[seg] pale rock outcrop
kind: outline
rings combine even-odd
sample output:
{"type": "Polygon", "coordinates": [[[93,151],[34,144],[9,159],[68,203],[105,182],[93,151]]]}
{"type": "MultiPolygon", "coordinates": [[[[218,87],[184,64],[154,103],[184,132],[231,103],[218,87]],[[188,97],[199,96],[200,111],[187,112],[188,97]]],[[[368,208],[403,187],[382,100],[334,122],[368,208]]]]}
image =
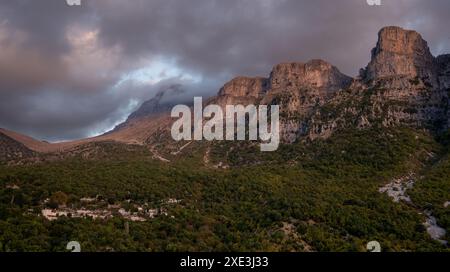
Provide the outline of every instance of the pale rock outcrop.
{"type": "Polygon", "coordinates": [[[232,104],[234,105],[239,104],[245,105],[252,104],[276,104],[280,106],[280,121],[281,137],[284,142],[293,142],[308,130],[305,122],[314,110],[317,107],[324,104],[329,98],[334,96],[338,91],[349,86],[353,79],[341,73],[337,68],[322,60],[312,60],[305,63],[296,62],[279,64],[274,67],[268,78],[254,77],[256,78],[242,77],[238,77],[233,79],[224,85],[220,90],[217,97],[216,97],[207,102],[213,104],[218,104],[223,107],[232,104]]]}
{"type": "Polygon", "coordinates": [[[318,89],[321,95],[328,96],[332,95],[337,91],[349,85],[353,79],[343,74],[335,67],[325,61],[315,59],[317,60],[312,60],[306,63],[284,63],[276,65],[273,69],[270,76],[270,86],[272,90],[295,87],[306,87],[318,89]]]}
{"type": "Polygon", "coordinates": [[[252,78],[248,77],[237,77],[225,84],[220,90],[218,95],[223,96],[228,95],[237,97],[241,96],[248,97],[253,97],[257,98],[264,94],[267,89],[268,84],[268,80],[266,78],[256,77],[252,78]]]}
{"type": "Polygon", "coordinates": [[[431,83],[435,83],[436,77],[437,63],[430,51],[426,41],[422,38],[420,34],[415,31],[409,30],[405,30],[399,27],[392,26],[383,28],[379,33],[377,45],[372,51],[372,56],[371,61],[364,71],[364,78],[371,80],[391,76],[405,76],[413,78],[417,77],[421,79],[427,80],[431,83]]]}

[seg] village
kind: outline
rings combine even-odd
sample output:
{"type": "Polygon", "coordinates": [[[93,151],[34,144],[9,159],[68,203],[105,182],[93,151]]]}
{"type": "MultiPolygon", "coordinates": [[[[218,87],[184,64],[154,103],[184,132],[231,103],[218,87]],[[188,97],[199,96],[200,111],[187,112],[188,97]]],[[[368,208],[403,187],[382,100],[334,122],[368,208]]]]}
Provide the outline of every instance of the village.
{"type": "Polygon", "coordinates": [[[44,200],[43,205],[44,207],[41,211],[41,215],[49,221],[55,220],[61,217],[76,218],[107,219],[115,217],[120,217],[135,222],[141,222],[146,221],[160,215],[164,216],[168,216],[166,206],[176,204],[180,202],[180,200],[170,198],[161,202],[161,206],[157,208],[151,207],[147,202],[141,205],[133,203],[131,200],[126,200],[127,205],[117,204],[109,204],[97,197],[95,198],[90,198],[86,197],[80,199],[79,205],[68,205],[64,204],[56,206],[49,204],[53,201],[49,198],[44,200]]]}

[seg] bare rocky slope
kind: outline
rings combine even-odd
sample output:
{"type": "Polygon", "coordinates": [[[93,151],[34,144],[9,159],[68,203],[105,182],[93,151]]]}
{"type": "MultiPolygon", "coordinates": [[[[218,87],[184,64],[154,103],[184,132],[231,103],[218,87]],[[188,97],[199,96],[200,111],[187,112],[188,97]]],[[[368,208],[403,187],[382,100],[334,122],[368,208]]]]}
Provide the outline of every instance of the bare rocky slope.
{"type": "Polygon", "coordinates": [[[5,161],[18,159],[22,159],[33,156],[34,152],[32,151],[23,144],[17,141],[5,134],[0,129],[0,161],[5,161]]]}
{"type": "MultiPolygon", "coordinates": [[[[288,143],[308,139],[327,138],[339,129],[352,128],[406,126],[428,130],[436,134],[448,129],[450,125],[449,94],[450,86],[450,55],[432,56],[426,41],[417,32],[396,27],[385,27],[378,33],[378,41],[371,53],[371,59],[367,67],[361,70],[358,78],[352,78],[341,73],[337,68],[323,60],[312,60],[305,63],[296,62],[279,64],[274,67],[268,77],[237,77],[228,82],[219,90],[218,94],[204,102],[222,105],[228,104],[280,104],[282,142],[288,143]]],[[[39,152],[53,152],[67,150],[86,143],[104,141],[115,141],[123,143],[153,145],[163,140],[170,141],[170,127],[172,120],[169,113],[171,106],[167,101],[161,102],[162,94],[144,103],[140,109],[129,117],[127,121],[108,133],[97,137],[71,142],[55,144],[40,142],[19,134],[7,131],[6,135],[31,150],[39,152]]]]}

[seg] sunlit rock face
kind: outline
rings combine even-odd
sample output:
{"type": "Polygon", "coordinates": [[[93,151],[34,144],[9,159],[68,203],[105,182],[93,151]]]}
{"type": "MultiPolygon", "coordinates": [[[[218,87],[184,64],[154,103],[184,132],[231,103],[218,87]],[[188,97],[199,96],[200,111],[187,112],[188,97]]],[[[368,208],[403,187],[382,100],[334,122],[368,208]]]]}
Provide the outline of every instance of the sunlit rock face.
{"type": "MultiPolygon", "coordinates": [[[[415,31],[403,29],[399,27],[386,27],[380,30],[377,43],[372,52],[371,60],[367,67],[361,70],[359,79],[363,91],[358,99],[365,97],[364,101],[368,103],[355,118],[367,126],[376,122],[380,123],[384,126],[406,125],[440,131],[448,128],[448,84],[448,57],[442,56],[436,58],[431,54],[426,41],[415,31]]],[[[359,104],[360,109],[363,104],[359,104]]]]}
{"type": "Polygon", "coordinates": [[[420,34],[415,31],[409,30],[405,30],[399,27],[385,27],[379,32],[377,45],[372,51],[372,57],[370,62],[365,71],[365,78],[370,79],[374,79],[392,76],[405,76],[414,78],[417,77],[434,83],[435,79],[437,68],[437,64],[433,56],[430,51],[426,41],[422,38],[420,34]]]}
{"type": "Polygon", "coordinates": [[[327,62],[322,60],[312,60],[306,63],[284,63],[276,65],[271,72],[270,81],[270,86],[273,90],[296,87],[305,88],[314,88],[319,90],[322,95],[327,96],[332,95],[337,91],[345,87],[351,82],[351,78],[341,73],[338,69],[327,62]]]}
{"type": "Polygon", "coordinates": [[[258,77],[236,77],[224,85],[220,90],[218,96],[224,96],[228,95],[237,97],[241,96],[243,97],[247,96],[256,98],[264,94],[267,89],[268,85],[268,81],[266,78],[258,77]]]}
{"type": "Polygon", "coordinates": [[[341,73],[337,68],[323,60],[312,60],[305,63],[298,62],[288,63],[283,63],[275,65],[268,78],[254,77],[237,77],[226,83],[220,90],[217,96],[210,100],[208,103],[217,104],[223,107],[232,104],[240,104],[244,105],[255,104],[266,104],[264,105],[276,104],[280,106],[280,119],[281,137],[284,142],[292,142],[296,140],[305,128],[305,121],[311,114],[316,107],[322,105],[339,91],[349,86],[353,79],[341,73]]]}
{"type": "MultiPolygon", "coordinates": [[[[377,43],[372,51],[370,63],[361,72],[360,77],[352,78],[343,74],[335,67],[326,61],[318,59],[305,62],[282,63],[275,65],[267,77],[237,77],[224,84],[216,96],[204,101],[205,104],[219,104],[224,110],[226,105],[275,104],[280,106],[280,123],[281,141],[288,143],[305,139],[327,138],[338,130],[348,128],[357,128],[361,129],[373,126],[391,127],[396,126],[407,126],[426,129],[438,133],[449,128],[450,121],[449,100],[450,74],[450,55],[435,57],[431,54],[426,41],[417,32],[396,27],[386,27],[380,30],[377,43]]],[[[160,108],[160,102],[156,105],[151,101],[140,110],[140,114],[160,108]]]]}

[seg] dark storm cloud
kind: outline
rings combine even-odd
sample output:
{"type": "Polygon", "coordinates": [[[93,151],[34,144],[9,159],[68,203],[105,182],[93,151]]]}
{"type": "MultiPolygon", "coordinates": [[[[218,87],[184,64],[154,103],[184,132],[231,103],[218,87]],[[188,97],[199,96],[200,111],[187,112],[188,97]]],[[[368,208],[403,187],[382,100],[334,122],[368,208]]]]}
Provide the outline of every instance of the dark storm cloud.
{"type": "Polygon", "coordinates": [[[429,1],[409,0],[384,0],[382,7],[369,7],[364,0],[270,1],[235,0],[223,1],[206,0],[196,1],[159,0],[151,1],[138,1],[132,5],[118,0],[111,0],[102,10],[104,15],[100,20],[102,38],[105,42],[122,44],[127,50],[129,54],[162,53],[176,56],[180,65],[211,75],[224,73],[241,74],[265,73],[276,62],[295,60],[307,60],[311,58],[325,58],[336,64],[345,72],[353,74],[368,61],[370,50],[375,44],[377,30],[386,25],[399,25],[429,32],[432,44],[448,38],[447,25],[450,20],[445,14],[449,11],[450,5],[446,0],[429,1]]]}
{"type": "Polygon", "coordinates": [[[369,61],[371,48],[375,45],[377,30],[386,25],[397,25],[418,30],[428,41],[434,54],[450,52],[449,16],[450,2],[446,0],[423,1],[417,0],[383,0],[380,7],[369,7],[364,0],[318,0],[314,1],[286,0],[176,0],[137,0],[133,1],[111,0],[82,0],[82,7],[68,7],[63,0],[34,1],[30,0],[2,1],[0,3],[0,126],[31,134],[37,137],[51,140],[72,139],[105,131],[124,118],[143,101],[171,84],[179,84],[189,92],[214,94],[225,81],[236,75],[267,75],[274,64],[287,61],[306,61],[313,58],[322,58],[337,66],[343,72],[353,75],[369,61]]]}

